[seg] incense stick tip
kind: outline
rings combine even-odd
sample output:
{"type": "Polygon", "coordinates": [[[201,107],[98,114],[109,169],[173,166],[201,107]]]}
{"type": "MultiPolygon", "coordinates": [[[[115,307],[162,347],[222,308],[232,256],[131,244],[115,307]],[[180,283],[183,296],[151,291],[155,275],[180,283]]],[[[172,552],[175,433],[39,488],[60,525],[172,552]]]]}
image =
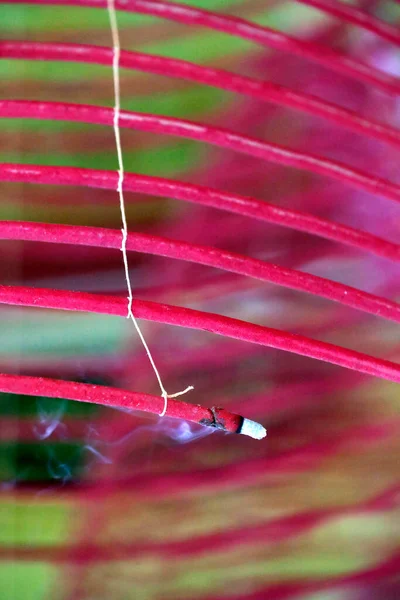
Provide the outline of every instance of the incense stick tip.
{"type": "Polygon", "coordinates": [[[267,430],[260,424],[256,422],[246,418],[244,418],[242,426],[240,432],[240,434],[246,435],[254,439],[261,440],[267,436],[267,430]]]}

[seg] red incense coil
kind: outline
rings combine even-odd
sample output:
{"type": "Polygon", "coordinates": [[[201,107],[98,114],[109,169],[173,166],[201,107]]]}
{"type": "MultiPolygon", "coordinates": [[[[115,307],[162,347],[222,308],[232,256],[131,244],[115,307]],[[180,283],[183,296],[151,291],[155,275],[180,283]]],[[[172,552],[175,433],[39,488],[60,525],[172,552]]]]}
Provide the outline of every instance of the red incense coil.
{"type": "MultiPolygon", "coordinates": [[[[149,412],[157,414],[162,412],[164,405],[164,398],[107,387],[45,378],[16,375],[0,374],[0,392],[37,396],[45,396],[49,398],[63,398],[83,402],[88,402],[116,408],[124,408],[129,410],[149,412]]],[[[248,435],[260,439],[266,435],[264,428],[256,423],[219,407],[206,408],[199,405],[195,405],[169,398],[165,416],[182,419],[226,432],[248,435]]]]}
{"type": "MultiPolygon", "coordinates": [[[[358,600],[384,599],[377,586],[397,577],[399,558],[388,530],[398,508],[398,477],[390,465],[398,449],[399,420],[396,411],[396,383],[400,383],[397,328],[400,321],[398,271],[400,248],[397,224],[400,194],[395,155],[400,146],[400,130],[395,106],[400,84],[386,46],[400,41],[399,31],[377,17],[380,0],[365,0],[352,7],[332,0],[304,1],[329,15],[315,31],[297,29],[299,38],[240,17],[162,0],[115,0],[116,9],[135,15],[125,16],[121,39],[135,51],[121,50],[121,102],[131,109],[118,113],[126,170],[124,180],[100,154],[116,159],[111,127],[115,127],[116,107],[110,109],[116,51],[97,21],[81,21],[83,35],[73,31],[27,31],[3,31],[0,59],[36,62],[27,65],[28,82],[5,81],[10,98],[0,100],[0,119],[30,119],[18,141],[6,122],[0,178],[5,203],[24,200],[23,212],[0,222],[4,280],[0,286],[5,348],[9,341],[10,354],[1,359],[0,389],[5,411],[18,406],[34,412],[0,418],[0,442],[34,447],[35,435],[48,450],[64,442],[84,445],[85,458],[83,474],[69,478],[49,460],[56,486],[43,493],[43,482],[10,482],[3,492],[7,503],[65,502],[79,519],[66,539],[0,543],[0,558],[59,569],[47,597],[57,598],[68,580],[67,600],[142,594],[155,598],[281,599],[345,589],[358,600]],[[61,312],[127,316],[127,299],[121,276],[121,235],[116,218],[119,183],[126,194],[129,228],[126,239],[134,293],[133,315],[148,322],[146,337],[170,389],[180,389],[189,381],[197,390],[191,397],[167,399],[166,418],[148,425],[141,412],[161,415],[165,398],[143,392],[154,389],[154,376],[134,335],[121,334],[112,349],[86,349],[87,322],[100,337],[108,319],[61,312]],[[192,28],[196,35],[227,36],[254,43],[247,55],[222,56],[185,54],[192,28]],[[105,65],[101,75],[68,83],[59,71],[53,81],[44,77],[43,61],[61,61],[60,69],[90,70],[90,65],[105,65]],[[195,444],[181,446],[168,427],[186,428],[191,441],[197,431],[185,421],[218,431],[195,444]],[[344,522],[368,518],[375,527],[355,527],[347,566],[341,536],[344,522]],[[20,312],[27,318],[18,331],[25,354],[15,360],[16,344],[7,339],[20,312]],[[83,407],[63,399],[106,406],[87,418],[75,417],[83,407]],[[269,440],[261,445],[223,431],[263,438],[267,431],[250,417],[269,425],[269,440]],[[158,44],[153,55],[141,52],[147,33],[158,44]],[[52,339],[46,354],[36,353],[35,339],[52,339]],[[158,18],[146,21],[137,38],[136,13],[158,18]],[[77,356],[57,354],[76,343],[79,335],[77,356]],[[352,26],[377,35],[351,37],[352,26]],[[180,93],[190,112],[180,114],[180,93]],[[312,552],[321,572],[310,569],[312,552]],[[207,97],[222,99],[216,109],[207,97]],[[46,165],[36,164],[47,151],[46,165]]],[[[47,17],[45,6],[107,9],[107,0],[15,0],[47,17]]],[[[244,15],[267,9],[254,0],[220,9],[244,15]]],[[[110,318],[111,329],[123,321],[110,318]]]]}

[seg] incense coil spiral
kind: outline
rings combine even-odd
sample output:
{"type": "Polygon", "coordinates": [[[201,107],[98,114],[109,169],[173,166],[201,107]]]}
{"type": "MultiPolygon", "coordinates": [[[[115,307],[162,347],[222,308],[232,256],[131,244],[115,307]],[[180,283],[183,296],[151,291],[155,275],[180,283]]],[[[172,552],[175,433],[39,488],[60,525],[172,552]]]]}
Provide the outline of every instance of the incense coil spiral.
{"type": "MultiPolygon", "coordinates": [[[[363,560],[337,538],[351,567],[336,557],[337,567],[309,566],[332,537],[330,524],[348,519],[357,524],[366,512],[374,523],[394,518],[398,492],[387,449],[395,456],[398,421],[398,337],[399,185],[396,169],[399,135],[396,101],[399,79],[380,66],[389,63],[399,38],[395,25],[376,18],[380,2],[366,2],[351,10],[333,1],[310,2],[331,16],[309,9],[262,6],[247,1],[227,7],[208,2],[205,9],[148,0],[117,1],[121,40],[121,128],[126,170],[125,186],[129,226],[128,247],[137,316],[154,322],[145,329],[170,390],[194,382],[192,403],[222,406],[268,425],[269,437],[249,458],[245,440],[216,433],[184,449],[184,461],[177,465],[173,441],[164,458],[156,440],[186,440],[205,433],[180,421],[148,422],[141,416],[100,411],[75,415],[69,404],[34,400],[26,421],[17,413],[3,416],[3,440],[42,445],[41,477],[2,476],[22,504],[43,486],[43,461],[56,498],[98,501],[95,517],[105,532],[96,536],[91,518],[74,543],[43,547],[5,543],[0,551],[23,565],[28,560],[72,566],[80,575],[70,597],[110,597],[113,580],[121,583],[115,597],[128,597],[129,582],[139,582],[150,598],[199,598],[309,597],[321,590],[350,588],[355,598],[387,592],[398,567],[396,534],[376,534],[383,552],[363,560]],[[152,502],[147,514],[155,521],[174,497],[176,515],[187,493],[194,495],[191,506],[204,530],[191,541],[196,525],[188,518],[152,533],[147,543],[136,516],[144,511],[143,495],[152,502]],[[237,525],[235,502],[214,528],[215,504],[232,488],[239,499],[269,505],[259,520],[245,508],[237,525]],[[335,468],[341,474],[344,489],[326,492],[294,502],[292,494],[310,484],[306,474],[329,478],[335,468]],[[171,563],[197,575],[191,583],[179,574],[164,581],[150,557],[171,554],[171,563]],[[233,575],[242,592],[226,596],[224,582],[236,552],[244,572],[233,575]],[[128,577],[122,565],[139,557],[159,582],[151,583],[136,570],[128,577]],[[79,442],[75,464],[56,456],[64,437],[79,442]],[[275,10],[292,19],[293,35],[269,28],[275,10]],[[367,490],[360,487],[367,456],[377,463],[367,490]],[[311,544],[310,558],[299,572],[292,565],[302,557],[303,542],[311,544]],[[142,472],[140,456],[155,446],[153,462],[142,472]],[[127,495],[136,499],[119,519],[116,510],[127,495]],[[112,516],[107,524],[104,497],[112,496],[112,516]],[[109,581],[98,573],[101,564],[110,564],[109,581]],[[203,573],[212,570],[215,584],[206,587],[203,573]],[[292,566],[282,571],[282,556],[292,566]],[[360,486],[350,493],[352,479],[360,486]]],[[[118,391],[158,392],[134,334],[101,314],[124,316],[126,292],[122,275],[113,121],[110,36],[104,1],[49,1],[0,3],[11,23],[17,10],[26,11],[26,31],[4,25],[0,50],[4,84],[0,112],[4,124],[0,176],[6,216],[0,224],[4,262],[0,295],[4,319],[13,319],[7,335],[16,337],[17,315],[24,314],[41,333],[42,350],[36,354],[34,335],[20,325],[19,341],[4,345],[1,373],[31,376],[31,391],[16,376],[2,403],[10,406],[16,393],[37,393],[45,378],[59,379],[63,391],[78,382],[112,385],[118,406],[118,391]],[[63,313],[55,309],[100,313],[100,317],[63,313]],[[62,27],[44,25],[56,12],[62,27]],[[25,306],[21,313],[5,305],[25,306]]]]}

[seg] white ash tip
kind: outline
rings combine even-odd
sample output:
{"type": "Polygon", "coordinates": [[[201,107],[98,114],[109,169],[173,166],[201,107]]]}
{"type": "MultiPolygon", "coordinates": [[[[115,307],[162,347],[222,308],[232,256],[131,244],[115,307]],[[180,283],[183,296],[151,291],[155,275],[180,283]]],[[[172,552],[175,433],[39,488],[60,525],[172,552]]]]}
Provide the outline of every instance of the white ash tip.
{"type": "Polygon", "coordinates": [[[256,422],[249,419],[245,418],[241,427],[240,434],[246,435],[254,439],[261,440],[267,436],[267,430],[260,424],[256,422]]]}

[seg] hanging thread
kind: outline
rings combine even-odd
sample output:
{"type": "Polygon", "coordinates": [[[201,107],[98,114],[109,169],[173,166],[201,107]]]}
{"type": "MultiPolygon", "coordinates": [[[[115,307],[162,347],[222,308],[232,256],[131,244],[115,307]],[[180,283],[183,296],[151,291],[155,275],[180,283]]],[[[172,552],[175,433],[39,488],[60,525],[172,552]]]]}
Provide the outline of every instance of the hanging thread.
{"type": "Polygon", "coordinates": [[[146,352],[157,379],[164,402],[164,406],[160,416],[165,416],[168,405],[168,398],[174,398],[182,395],[193,389],[193,386],[189,386],[183,391],[170,395],[167,392],[162,382],[161,377],[146,341],[137,321],[132,311],[133,296],[129,273],[129,269],[126,244],[127,245],[128,232],[123,188],[124,178],[124,167],[119,123],[121,106],[120,95],[120,54],[121,50],[117,18],[115,7],[115,0],[107,0],[107,4],[112,38],[113,50],[113,65],[114,103],[114,114],[113,125],[117,152],[118,164],[118,179],[117,190],[119,197],[122,222],[122,239],[121,250],[123,257],[125,276],[128,294],[127,318],[132,321],[146,352]]]}

